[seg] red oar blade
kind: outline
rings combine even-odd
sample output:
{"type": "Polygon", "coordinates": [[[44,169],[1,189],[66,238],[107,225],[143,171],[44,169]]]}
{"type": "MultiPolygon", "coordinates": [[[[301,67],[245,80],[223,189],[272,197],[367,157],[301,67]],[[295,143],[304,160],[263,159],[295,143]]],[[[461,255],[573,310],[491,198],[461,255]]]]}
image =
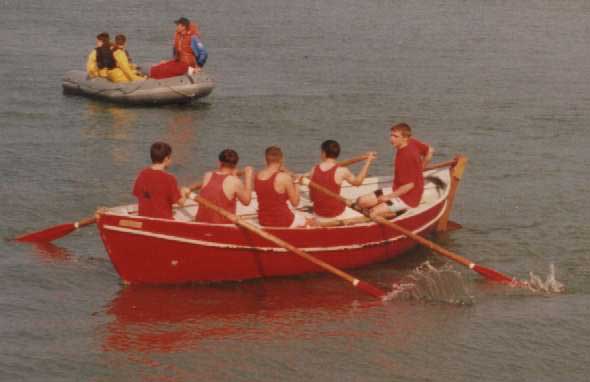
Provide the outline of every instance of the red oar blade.
{"type": "Polygon", "coordinates": [[[67,223],[61,225],[55,226],[44,230],[26,234],[19,236],[15,238],[16,241],[29,242],[48,242],[57,239],[66,235],[76,229],[75,223],[67,223]]]}
{"type": "Polygon", "coordinates": [[[462,229],[463,226],[461,224],[451,220],[450,219],[447,223],[447,232],[462,229]]]}
{"type": "Polygon", "coordinates": [[[475,264],[472,269],[477,272],[488,280],[497,282],[510,284],[519,282],[514,278],[506,275],[492,269],[488,268],[475,264]]]}
{"type": "Polygon", "coordinates": [[[366,282],[359,280],[357,281],[359,282],[355,284],[355,286],[363,291],[368,294],[378,298],[382,298],[386,296],[386,293],[382,290],[366,282]]]}

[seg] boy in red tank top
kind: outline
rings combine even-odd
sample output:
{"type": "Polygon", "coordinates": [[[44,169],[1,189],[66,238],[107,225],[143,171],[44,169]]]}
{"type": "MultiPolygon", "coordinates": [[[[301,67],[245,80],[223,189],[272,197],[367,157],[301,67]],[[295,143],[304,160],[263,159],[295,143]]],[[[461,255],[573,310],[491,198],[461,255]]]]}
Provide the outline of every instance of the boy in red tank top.
{"type": "Polygon", "coordinates": [[[377,190],[373,193],[364,195],[358,198],[356,204],[362,208],[371,208],[371,215],[383,215],[417,207],[420,203],[424,187],[423,169],[430,161],[434,152],[432,147],[412,137],[411,128],[405,123],[400,123],[391,127],[390,132],[390,143],[396,150],[394,161],[394,178],[392,188],[377,190]]]}
{"type": "MultiPolygon", "coordinates": [[[[239,158],[237,152],[231,149],[225,149],[219,155],[219,169],[206,172],[203,178],[203,186],[199,194],[204,198],[216,205],[234,214],[236,213],[236,203],[238,199],[245,206],[250,204],[253,185],[253,168],[249,166],[244,167],[245,184],[236,175],[236,168],[239,158]]],[[[229,224],[231,222],[216,212],[209,208],[203,207],[199,207],[195,218],[197,222],[202,222],[222,224],[229,224]]]]}
{"type": "Polygon", "coordinates": [[[138,199],[138,215],[156,218],[173,219],[172,204],[184,205],[186,196],[189,192],[188,188],[179,189],[176,178],[165,170],[172,164],[172,149],[170,145],[164,142],[155,142],[150,149],[150,155],[152,162],[151,166],[143,169],[136,178],[133,189],[133,195],[138,199]]]}
{"type": "Polygon", "coordinates": [[[306,224],[305,216],[297,212],[292,212],[287,203],[288,200],[292,207],[297,207],[300,201],[298,185],[294,183],[294,180],[290,174],[283,171],[283,154],[281,149],[276,146],[269,146],[265,152],[265,158],[267,166],[256,174],[254,182],[254,187],[257,194],[258,206],[258,215],[259,223],[264,226],[285,227],[304,227],[306,224]]]}
{"type": "MultiPolygon", "coordinates": [[[[368,173],[369,166],[376,157],[376,152],[367,152],[367,158],[363,167],[356,176],[346,167],[341,167],[337,165],[336,160],[340,153],[340,146],[338,142],[333,140],[325,140],[321,146],[321,162],[313,167],[306,175],[311,174],[311,180],[337,194],[340,194],[342,182],[346,181],[353,186],[358,186],[362,184],[368,173]]],[[[320,221],[324,218],[329,218],[336,219],[340,218],[345,214],[346,204],[339,200],[326,195],[310,186],[310,197],[313,203],[314,209],[314,213],[320,221]]]]}

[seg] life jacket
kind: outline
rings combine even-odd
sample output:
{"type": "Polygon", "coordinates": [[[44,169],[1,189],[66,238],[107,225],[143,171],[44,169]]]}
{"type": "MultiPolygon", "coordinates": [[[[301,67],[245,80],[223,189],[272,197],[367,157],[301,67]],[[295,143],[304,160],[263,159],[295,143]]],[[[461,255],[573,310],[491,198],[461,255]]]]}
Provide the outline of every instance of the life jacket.
{"type": "Polygon", "coordinates": [[[288,227],[292,224],[295,217],[293,213],[287,205],[288,196],[286,192],[280,194],[275,191],[274,186],[275,179],[278,173],[276,171],[271,177],[266,180],[262,180],[257,177],[256,176],[254,184],[258,202],[258,215],[259,223],[264,226],[284,227],[288,227]]]}
{"type": "Polygon", "coordinates": [[[194,23],[190,23],[189,29],[188,31],[178,32],[175,33],[174,44],[174,49],[176,57],[176,60],[184,63],[192,67],[195,67],[197,62],[193,51],[191,46],[191,42],[192,36],[200,37],[200,32],[198,26],[194,23]]]}
{"type": "MultiPolygon", "coordinates": [[[[310,193],[310,198],[313,202],[314,213],[319,216],[324,217],[334,217],[340,215],[346,209],[346,204],[340,200],[333,197],[329,196],[322,192],[310,186],[309,195],[310,193]]],[[[316,165],[311,178],[312,182],[316,183],[339,195],[341,190],[341,185],[337,184],[335,180],[335,174],[339,166],[335,165],[327,171],[322,171],[320,165],[316,165]]]]}
{"type": "Polygon", "coordinates": [[[112,69],[116,67],[116,63],[110,45],[105,45],[96,48],[96,60],[98,69],[112,69]]]}
{"type": "MultiPolygon", "coordinates": [[[[214,171],[209,181],[201,190],[199,194],[200,196],[225,210],[235,214],[236,208],[236,198],[229,200],[223,190],[223,183],[229,174],[221,174],[214,171]]],[[[195,221],[219,224],[227,224],[232,222],[213,210],[204,206],[199,206],[195,219],[195,221]]]]}

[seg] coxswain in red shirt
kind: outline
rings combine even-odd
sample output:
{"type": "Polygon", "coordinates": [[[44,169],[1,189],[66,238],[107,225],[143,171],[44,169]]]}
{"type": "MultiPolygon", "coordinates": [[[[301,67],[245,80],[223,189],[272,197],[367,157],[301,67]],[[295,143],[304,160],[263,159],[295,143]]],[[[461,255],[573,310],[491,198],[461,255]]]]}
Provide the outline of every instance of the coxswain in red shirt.
{"type": "Polygon", "coordinates": [[[288,201],[292,207],[297,207],[300,199],[299,194],[299,189],[292,176],[287,171],[282,171],[283,167],[283,154],[281,149],[276,146],[271,146],[266,149],[265,153],[266,167],[255,175],[254,188],[257,194],[258,206],[258,219],[261,226],[288,227],[294,228],[307,226],[305,216],[298,212],[290,209],[287,203],[288,201]]]}
{"type": "Polygon", "coordinates": [[[423,170],[432,158],[434,151],[431,146],[413,138],[410,126],[405,123],[400,123],[390,127],[390,143],[396,150],[394,161],[394,178],[392,188],[383,189],[359,197],[356,203],[360,208],[371,208],[371,215],[385,215],[392,212],[397,213],[403,210],[417,207],[421,200],[424,188],[423,170]]]}
{"type": "Polygon", "coordinates": [[[143,169],[138,175],[135,181],[133,189],[133,195],[137,198],[138,204],[138,215],[143,216],[156,218],[173,219],[173,213],[172,208],[173,204],[183,205],[187,194],[191,191],[187,188],[179,189],[175,176],[165,171],[172,164],[172,149],[170,145],[164,142],[154,142],[150,148],[151,166],[143,169]]]}
{"type": "MultiPolygon", "coordinates": [[[[253,168],[249,166],[244,167],[244,171],[245,183],[236,175],[236,169],[239,159],[237,152],[232,149],[225,149],[219,155],[219,166],[217,170],[210,171],[204,174],[200,196],[233,214],[236,214],[236,203],[238,200],[245,206],[250,205],[253,186],[253,168]]],[[[203,207],[199,207],[195,219],[199,222],[203,222],[221,224],[229,224],[231,222],[210,208],[203,207]]]]}
{"type": "MultiPolygon", "coordinates": [[[[343,181],[347,181],[351,186],[358,186],[362,184],[368,173],[370,164],[376,159],[376,152],[367,152],[367,158],[362,168],[356,176],[346,167],[338,166],[336,162],[341,150],[339,143],[334,140],[326,140],[321,145],[321,162],[314,166],[306,175],[311,177],[311,181],[324,187],[336,194],[340,194],[343,181]]],[[[320,221],[326,218],[338,219],[344,217],[346,208],[346,204],[340,200],[329,196],[322,192],[310,187],[310,197],[313,203],[315,217],[320,221]]]]}

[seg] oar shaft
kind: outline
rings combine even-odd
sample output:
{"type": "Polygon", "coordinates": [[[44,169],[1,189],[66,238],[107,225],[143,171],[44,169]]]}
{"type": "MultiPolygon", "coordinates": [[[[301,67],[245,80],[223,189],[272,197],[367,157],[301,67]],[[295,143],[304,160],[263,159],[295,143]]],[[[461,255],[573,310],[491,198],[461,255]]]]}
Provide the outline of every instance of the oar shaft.
{"type": "Polygon", "coordinates": [[[276,236],[269,233],[249,223],[242,220],[234,214],[231,213],[198,195],[197,194],[194,198],[200,205],[211,209],[215,211],[237,225],[248,230],[281,247],[286,249],[316,265],[334,274],[351,283],[355,286],[376,297],[383,297],[385,293],[377,288],[356,278],[349,274],[313,256],[285,241],[276,236]]]}
{"type": "MultiPolygon", "coordinates": [[[[382,217],[378,216],[373,217],[365,210],[354,208],[359,212],[377,222],[390,227],[425,246],[468,267],[473,263],[455,254],[411,231],[382,217]]],[[[307,178],[308,186],[324,193],[329,196],[340,200],[347,204],[347,206],[353,208],[353,202],[314,182],[307,178]]]]}
{"type": "Polygon", "coordinates": [[[96,215],[93,215],[83,219],[73,224],[77,227],[75,228],[80,228],[86,226],[96,223],[96,215]]]}
{"type": "Polygon", "coordinates": [[[340,200],[350,207],[354,209],[378,223],[389,227],[403,234],[409,238],[446,257],[477,272],[490,280],[506,283],[514,282],[514,278],[501,273],[478,265],[468,260],[413,232],[380,216],[373,216],[365,209],[361,209],[356,207],[353,202],[312,181],[307,179],[309,187],[314,188],[319,191],[324,193],[329,196],[340,200]]]}
{"type": "Polygon", "coordinates": [[[381,224],[388,226],[393,229],[401,233],[426,247],[467,267],[472,267],[473,263],[466,259],[449,251],[437,244],[407,229],[380,216],[377,216],[372,219],[381,224]]]}
{"type": "Polygon", "coordinates": [[[424,169],[424,171],[447,167],[451,167],[455,165],[457,162],[456,158],[452,160],[450,160],[443,162],[432,164],[427,165],[424,169]]]}
{"type": "Polygon", "coordinates": [[[363,161],[367,159],[367,155],[365,154],[366,155],[361,155],[351,158],[347,160],[343,160],[336,163],[340,166],[346,166],[350,165],[363,161]]]}

